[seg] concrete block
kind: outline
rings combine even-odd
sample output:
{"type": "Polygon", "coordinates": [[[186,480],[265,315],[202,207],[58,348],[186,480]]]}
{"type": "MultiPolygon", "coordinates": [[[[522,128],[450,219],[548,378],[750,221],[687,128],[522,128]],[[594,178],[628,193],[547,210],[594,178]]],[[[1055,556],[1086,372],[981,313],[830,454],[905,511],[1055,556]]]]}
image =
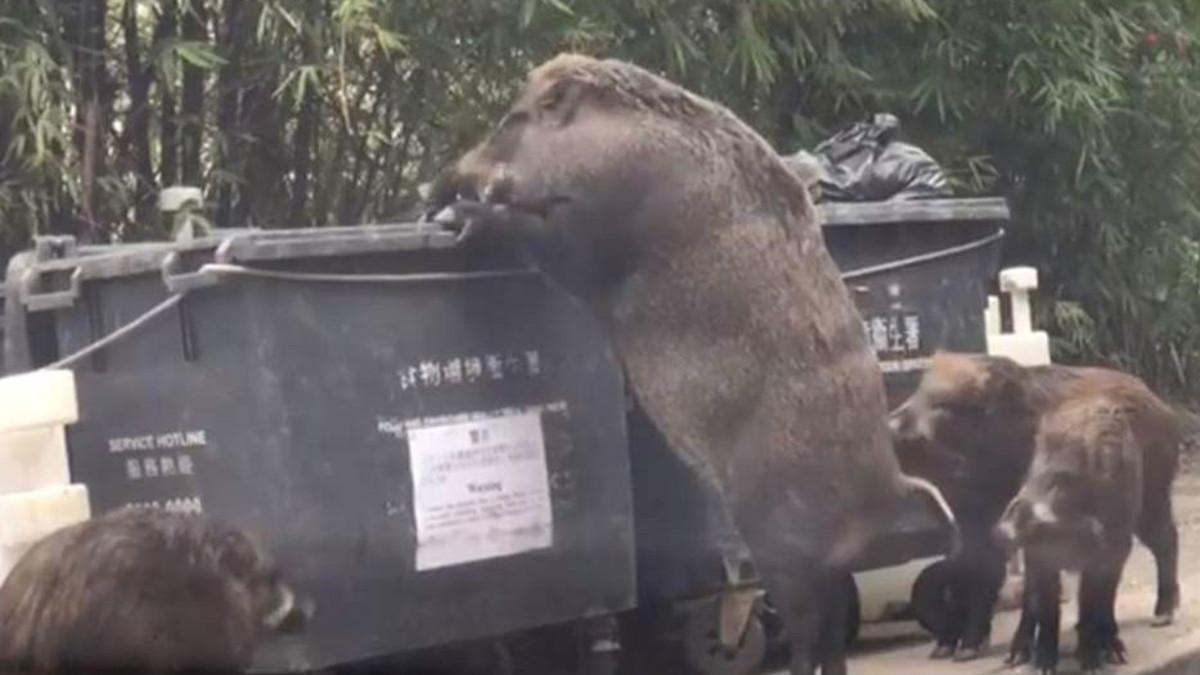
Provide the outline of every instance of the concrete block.
{"type": "Polygon", "coordinates": [[[1002,270],[999,275],[1001,291],[1008,295],[1013,329],[1011,333],[1002,333],[999,297],[989,295],[984,317],[987,354],[1008,357],[1025,366],[1046,365],[1050,363],[1049,337],[1046,332],[1033,330],[1030,291],[1038,287],[1037,269],[1030,267],[1015,267],[1002,270]]]}
{"type": "Polygon", "coordinates": [[[0,378],[0,431],[19,429],[42,426],[72,424],[79,419],[74,377],[74,372],[67,370],[39,371],[0,378]]]}
{"type": "Polygon", "coordinates": [[[0,584],[12,568],[32,545],[44,537],[59,529],[86,520],[91,516],[87,488],[83,485],[69,485],[0,495],[0,584]]]}
{"type": "Polygon", "coordinates": [[[1038,273],[1035,267],[1013,267],[1002,270],[999,274],[999,284],[1002,292],[1027,291],[1038,288],[1038,273]]]}
{"type": "Polygon", "coordinates": [[[989,336],[1001,333],[1001,310],[999,297],[990,294],[987,299],[987,306],[985,312],[985,334],[989,336]]]}
{"type": "Polygon", "coordinates": [[[48,487],[69,485],[70,481],[68,458],[64,427],[55,425],[0,431],[0,493],[18,492],[48,487]]]}
{"type": "Polygon", "coordinates": [[[87,519],[91,515],[87,488],[81,483],[0,495],[0,545],[35,540],[60,527],[87,519]]]}
{"type": "Polygon", "coordinates": [[[1026,366],[1046,365],[1051,364],[1048,333],[1039,331],[1017,334],[1000,334],[987,336],[987,351],[989,355],[1004,356],[1010,358],[1019,363],[1026,366]]]}

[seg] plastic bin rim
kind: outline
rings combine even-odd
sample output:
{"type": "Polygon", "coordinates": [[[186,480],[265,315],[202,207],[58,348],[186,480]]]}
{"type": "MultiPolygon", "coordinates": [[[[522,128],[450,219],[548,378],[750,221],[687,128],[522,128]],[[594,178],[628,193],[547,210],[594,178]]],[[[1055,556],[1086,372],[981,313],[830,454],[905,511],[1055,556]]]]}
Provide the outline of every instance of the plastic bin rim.
{"type": "Polygon", "coordinates": [[[38,273],[81,270],[84,279],[99,279],[159,272],[165,259],[171,255],[196,255],[221,262],[242,262],[312,258],[448,248],[454,246],[454,234],[418,222],[388,225],[371,225],[283,230],[244,230],[218,231],[215,236],[183,242],[144,242],[79,247],[75,256],[36,261],[28,266],[38,273]]]}
{"type": "Polygon", "coordinates": [[[827,227],[939,223],[950,222],[1004,222],[1010,220],[1011,214],[1006,199],[998,197],[983,198],[966,198],[854,203],[850,202],[826,202],[817,205],[822,217],[822,225],[827,227]]]}
{"type": "MultiPolygon", "coordinates": [[[[81,246],[72,257],[35,261],[32,266],[38,273],[80,270],[85,279],[108,278],[158,272],[167,256],[172,254],[210,256],[218,262],[246,262],[449,248],[455,245],[455,235],[428,224],[411,222],[406,223],[278,230],[224,230],[211,237],[185,242],[147,242],[90,246],[81,246]]],[[[824,227],[863,225],[914,224],[957,221],[994,222],[1008,220],[1009,210],[1003,197],[871,203],[829,203],[818,205],[824,227]]]]}

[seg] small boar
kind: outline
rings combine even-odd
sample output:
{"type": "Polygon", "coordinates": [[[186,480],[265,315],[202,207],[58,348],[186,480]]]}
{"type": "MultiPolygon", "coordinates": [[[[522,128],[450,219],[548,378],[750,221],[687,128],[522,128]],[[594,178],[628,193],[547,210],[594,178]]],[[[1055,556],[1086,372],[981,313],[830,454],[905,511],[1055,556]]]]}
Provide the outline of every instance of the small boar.
{"type": "Polygon", "coordinates": [[[1036,666],[1042,674],[1055,672],[1059,656],[1060,570],[1080,571],[1078,635],[1080,662],[1085,672],[1097,671],[1102,662],[1125,663],[1125,651],[1115,618],[1115,597],[1143,503],[1143,453],[1131,425],[1145,401],[1140,395],[1111,391],[1068,398],[1043,416],[1036,439],[1033,461],[1023,487],[1007,508],[996,529],[997,538],[1007,551],[1024,548],[1026,565],[1022,616],[1012,641],[1008,662],[1011,666],[1028,662],[1033,655],[1036,630],[1036,666]]]}
{"type": "Polygon", "coordinates": [[[262,551],[242,532],[200,516],[176,514],[149,508],[123,508],[59,530],[40,540],[21,558],[0,587],[0,672],[6,675],[207,673],[212,675],[244,672],[257,645],[274,633],[301,630],[311,610],[283,580],[262,551]]]}
{"type": "Polygon", "coordinates": [[[881,370],[863,335],[860,317],[824,244],[808,189],[759,135],[726,109],[629,63],[563,54],[534,69],[517,100],[489,137],[442,174],[432,189],[431,214],[475,243],[498,237],[517,243],[551,280],[586,303],[607,330],[638,404],[671,447],[723,496],[790,637],[792,675],[844,674],[845,570],[876,533],[891,526],[901,500],[916,494],[937,504],[947,524],[954,521],[936,488],[901,474],[891,447],[881,370]]]}
{"type": "Polygon", "coordinates": [[[1181,438],[1179,418],[1137,378],[1109,369],[1054,366],[1024,367],[1004,357],[942,353],[935,355],[917,390],[891,414],[891,426],[901,467],[936,484],[955,510],[962,533],[962,550],[951,562],[957,582],[955,591],[962,614],[947,623],[931,656],[939,659],[952,655],[961,661],[976,657],[989,637],[997,594],[1004,578],[1005,551],[992,535],[993,528],[1025,482],[1034,456],[1038,430],[1046,416],[1073,400],[1105,395],[1133,403],[1128,424],[1143,461],[1141,502],[1134,532],[1155,556],[1158,574],[1158,596],[1154,610],[1156,626],[1170,623],[1179,604],[1177,531],[1172,511],[1171,488],[1176,474],[1181,438]]]}

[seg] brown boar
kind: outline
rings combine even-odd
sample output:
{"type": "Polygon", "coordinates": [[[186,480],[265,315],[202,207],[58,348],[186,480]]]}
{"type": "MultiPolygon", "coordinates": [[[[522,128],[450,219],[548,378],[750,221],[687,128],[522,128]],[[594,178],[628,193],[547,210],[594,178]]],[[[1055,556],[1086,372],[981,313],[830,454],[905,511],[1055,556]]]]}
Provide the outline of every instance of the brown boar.
{"type": "Polygon", "coordinates": [[[1070,397],[1042,416],[1028,477],[996,527],[997,537],[1006,550],[1025,550],[1025,591],[1021,618],[1010,648],[1009,665],[1024,664],[1032,658],[1041,673],[1054,673],[1059,657],[1061,570],[1080,571],[1078,634],[1079,656],[1084,672],[1095,672],[1103,662],[1124,663],[1125,653],[1115,617],[1115,598],[1143,501],[1143,457],[1131,424],[1147,401],[1141,396],[1127,390],[1070,397]]]}
{"type": "Polygon", "coordinates": [[[728,110],[631,64],[564,54],[534,69],[519,97],[492,134],[441,176],[433,188],[433,210],[444,223],[463,227],[463,238],[505,237],[518,243],[551,280],[587,303],[608,331],[637,401],[670,445],[722,494],[790,636],[792,674],[843,673],[844,571],[875,533],[890,526],[900,500],[916,492],[938,503],[948,523],[953,520],[935,488],[902,475],[891,448],[881,370],[863,335],[860,317],[825,246],[809,192],[766,142],[728,110]]]}
{"type": "Polygon", "coordinates": [[[1136,402],[1128,425],[1143,459],[1142,502],[1134,533],[1154,553],[1158,574],[1158,595],[1154,611],[1156,625],[1170,624],[1179,603],[1177,531],[1172,513],[1171,488],[1177,471],[1180,439],[1179,418],[1137,378],[1109,369],[1055,366],[1023,367],[1008,358],[944,353],[935,355],[916,392],[892,413],[891,424],[902,468],[930,480],[937,485],[955,511],[962,533],[962,551],[951,563],[956,578],[957,614],[938,638],[933,657],[975,658],[988,638],[998,591],[1003,581],[1005,553],[991,535],[994,527],[1024,481],[1032,462],[1037,432],[1045,416],[1071,400],[1103,395],[1136,402]]]}
{"type": "Polygon", "coordinates": [[[7,675],[199,673],[240,673],[249,667],[255,646],[275,632],[301,629],[309,611],[254,542],[242,532],[200,516],[176,514],[149,508],[124,508],[57,531],[37,542],[18,562],[0,587],[0,673],[7,675]]]}

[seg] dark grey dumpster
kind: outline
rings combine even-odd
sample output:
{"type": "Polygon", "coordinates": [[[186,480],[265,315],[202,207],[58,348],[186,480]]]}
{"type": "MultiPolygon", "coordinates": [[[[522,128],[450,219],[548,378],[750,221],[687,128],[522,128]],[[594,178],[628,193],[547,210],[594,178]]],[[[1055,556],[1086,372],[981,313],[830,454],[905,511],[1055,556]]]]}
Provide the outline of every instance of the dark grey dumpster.
{"type": "Polygon", "coordinates": [[[622,377],[602,334],[586,310],[501,252],[468,261],[448,236],[423,232],[415,225],[233,234],[195,243],[76,248],[70,240],[45,241],[12,261],[8,271],[7,362],[13,372],[44,366],[134,323],[135,329],[74,362],[82,419],[68,431],[72,477],[88,486],[94,513],[134,502],[215,514],[255,530],[278,552],[286,571],[316,600],[317,612],[307,634],[270,644],[259,656],[256,669],[273,671],[314,668],[624,610],[635,603],[633,523],[622,377]]]}
{"type": "Polygon", "coordinates": [[[826,242],[863,316],[865,330],[883,368],[890,402],[895,406],[912,392],[929,356],[938,349],[979,352],[987,350],[983,318],[989,284],[993,284],[998,271],[1004,227],[1010,214],[1004,199],[990,198],[871,203],[833,203],[821,205],[825,221],[826,242]]]}
{"type": "MultiPolygon", "coordinates": [[[[715,494],[705,490],[635,409],[626,422],[621,379],[603,335],[584,309],[517,263],[510,252],[473,253],[453,248],[449,237],[407,225],[319,230],[227,233],[206,242],[77,248],[70,239],[42,239],[8,266],[5,354],[10,372],[44,366],[100,340],[103,347],[76,359],[82,420],[69,432],[73,477],[88,484],[96,511],[135,501],[220,514],[261,532],[320,605],[313,627],[304,637],[273,644],[259,656],[261,670],[311,668],[516,631],[524,628],[691,598],[756,581],[747,553],[715,494]],[[457,546],[438,534],[472,537],[470,504],[438,490],[445,483],[486,492],[499,480],[543,478],[502,492],[517,512],[505,541],[457,546]],[[481,458],[469,442],[490,432],[511,452],[481,458]],[[482,550],[486,558],[465,560],[465,550],[482,550]],[[535,505],[548,494],[549,517],[535,505]]],[[[906,396],[925,359],[937,348],[982,350],[984,291],[996,269],[1006,207],[1001,199],[824,206],[826,239],[864,315],[864,328],[884,364],[889,397],[906,396]]],[[[924,504],[915,503],[857,564],[866,570],[942,553],[947,539],[924,504]]]]}

